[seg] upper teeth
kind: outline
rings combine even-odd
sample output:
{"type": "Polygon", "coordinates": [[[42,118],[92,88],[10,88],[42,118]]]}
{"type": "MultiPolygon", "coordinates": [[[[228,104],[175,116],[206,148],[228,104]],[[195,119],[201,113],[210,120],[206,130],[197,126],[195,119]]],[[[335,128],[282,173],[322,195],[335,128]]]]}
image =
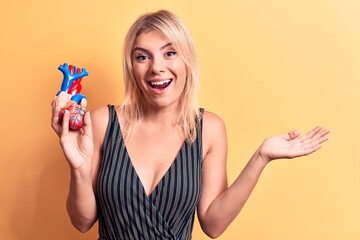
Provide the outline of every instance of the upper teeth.
{"type": "Polygon", "coordinates": [[[154,85],[161,85],[169,83],[171,80],[163,80],[161,81],[151,81],[151,84],[154,85]]]}

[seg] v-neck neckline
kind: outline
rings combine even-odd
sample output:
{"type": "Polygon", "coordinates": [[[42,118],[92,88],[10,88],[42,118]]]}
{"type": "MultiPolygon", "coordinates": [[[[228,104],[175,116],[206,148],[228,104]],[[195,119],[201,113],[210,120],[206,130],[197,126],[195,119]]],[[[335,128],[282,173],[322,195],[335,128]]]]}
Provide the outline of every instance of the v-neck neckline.
{"type": "Polygon", "coordinates": [[[164,174],[159,180],[156,184],[154,188],[148,193],[146,191],[142,181],[139,175],[138,174],[136,169],[132,162],[131,157],[128,151],[121,132],[121,140],[124,147],[126,158],[127,159],[128,159],[130,165],[134,172],[136,177],[140,184],[143,192],[146,197],[150,199],[154,196],[152,195],[156,193],[154,192],[158,192],[158,189],[162,184],[165,180],[166,178],[169,174],[172,168],[173,168],[177,161],[180,161],[180,157],[179,156],[184,147],[185,147],[186,141],[184,141],[171,164],[164,174]]]}
{"type": "Polygon", "coordinates": [[[115,112],[115,115],[117,123],[119,126],[120,135],[122,143],[124,147],[125,155],[126,155],[126,159],[128,159],[130,165],[134,172],[136,177],[140,184],[143,192],[145,196],[149,199],[153,197],[152,196],[162,184],[165,179],[169,174],[169,173],[173,167],[180,158],[179,156],[186,144],[186,140],[184,140],[174,159],[164,174],[156,184],[154,188],[148,193],[146,191],[142,181],[132,161],[126,145],[124,139],[123,135],[119,118],[116,110],[114,108],[115,112]]]}

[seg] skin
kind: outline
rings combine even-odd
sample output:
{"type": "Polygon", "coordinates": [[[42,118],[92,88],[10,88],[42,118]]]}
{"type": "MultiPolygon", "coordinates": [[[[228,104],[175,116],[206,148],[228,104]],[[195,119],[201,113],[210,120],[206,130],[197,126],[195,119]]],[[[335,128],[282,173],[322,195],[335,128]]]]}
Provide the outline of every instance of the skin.
{"type": "MultiPolygon", "coordinates": [[[[140,126],[126,143],[127,148],[133,164],[147,194],[149,195],[167,171],[185,139],[184,134],[180,131],[180,127],[173,123],[173,118],[177,110],[177,105],[186,81],[186,68],[173,46],[167,37],[158,31],[149,31],[141,34],[137,37],[132,55],[134,72],[138,84],[146,102],[146,110],[143,121],[140,126]],[[161,90],[152,88],[148,83],[169,79],[172,83],[166,88],[161,90]]],[[[227,149],[227,142],[226,129],[224,123],[220,117],[213,113],[205,111],[203,118],[203,136],[202,192],[198,208],[198,217],[203,230],[207,235],[214,238],[220,236],[239,213],[250,195],[266,165],[273,160],[283,158],[293,158],[307,155],[319,149],[322,143],[327,140],[329,131],[320,127],[315,128],[302,136],[297,130],[284,134],[267,138],[255,152],[235,181],[228,187],[226,171],[227,149]]],[[[65,96],[61,93],[52,103],[53,112],[52,121],[52,127],[60,138],[60,143],[70,167],[71,175],[70,186],[67,203],[68,213],[74,226],[82,232],[88,231],[97,220],[97,214],[94,188],[98,173],[101,155],[100,154],[108,121],[108,111],[107,107],[98,108],[91,113],[87,112],[84,121],[84,127],[79,131],[69,131],[67,122],[69,115],[66,111],[62,125],[58,120],[58,114],[64,103],[65,96]]],[[[119,122],[123,123],[122,113],[118,111],[119,122]]]]}

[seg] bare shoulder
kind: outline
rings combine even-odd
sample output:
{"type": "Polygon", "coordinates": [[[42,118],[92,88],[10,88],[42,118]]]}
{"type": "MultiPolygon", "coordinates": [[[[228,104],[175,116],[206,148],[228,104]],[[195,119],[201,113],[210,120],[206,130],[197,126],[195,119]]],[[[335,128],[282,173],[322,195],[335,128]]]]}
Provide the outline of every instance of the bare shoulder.
{"type": "Polygon", "coordinates": [[[220,117],[216,114],[211,112],[205,111],[203,117],[203,134],[202,138],[203,140],[203,144],[204,158],[209,153],[215,149],[222,148],[227,148],[227,137],[225,124],[222,118],[220,117]]]}
{"type": "Polygon", "coordinates": [[[109,119],[109,110],[107,106],[104,106],[96,108],[95,109],[91,111],[91,116],[93,135],[94,150],[93,165],[93,181],[94,189],[96,184],[101,158],[101,150],[104,142],[105,136],[106,131],[109,119]]]}
{"type": "Polygon", "coordinates": [[[109,110],[107,106],[103,106],[101,107],[95,108],[95,109],[91,111],[91,115],[92,125],[95,143],[100,143],[98,144],[102,145],[109,119],[109,110]]]}
{"type": "Polygon", "coordinates": [[[212,135],[215,134],[220,131],[225,131],[225,125],[223,119],[213,112],[205,111],[203,117],[203,133],[212,135]]]}
{"type": "Polygon", "coordinates": [[[100,106],[102,107],[95,108],[95,109],[91,111],[91,114],[92,122],[98,124],[102,124],[106,123],[107,124],[109,117],[109,110],[107,106],[100,106]]]}

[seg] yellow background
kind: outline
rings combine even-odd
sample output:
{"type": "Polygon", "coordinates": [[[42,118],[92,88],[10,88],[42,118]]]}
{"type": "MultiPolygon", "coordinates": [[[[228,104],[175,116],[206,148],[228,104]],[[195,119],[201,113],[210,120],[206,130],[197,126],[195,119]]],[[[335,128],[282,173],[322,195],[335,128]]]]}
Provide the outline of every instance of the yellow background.
{"type": "MultiPolygon", "coordinates": [[[[242,212],[228,229],[219,239],[276,240],[302,240],[306,239],[347,240],[360,240],[360,150],[360,109],[360,2],[356,0],[277,0],[273,1],[241,0],[224,1],[154,0],[118,1],[114,0],[44,1],[39,0],[25,1],[0,0],[0,79],[1,83],[0,162],[0,238],[8,240],[48,240],[97,239],[97,225],[87,234],[79,234],[71,225],[66,214],[65,203],[69,179],[69,171],[55,135],[50,126],[50,103],[61,84],[62,74],[56,67],[65,62],[86,68],[91,75],[83,80],[83,93],[87,95],[90,109],[110,103],[120,103],[123,87],[122,82],[121,55],[124,36],[131,23],[142,13],[162,8],[172,10],[181,17],[192,33],[198,49],[202,74],[200,96],[201,106],[222,116],[227,125],[229,144],[228,177],[231,184],[255,150],[265,137],[298,128],[305,131],[319,124],[331,130],[331,138],[318,153],[300,159],[275,161],[266,168],[257,186],[242,212]]],[[[193,239],[207,239],[196,223],[193,239]]]]}

